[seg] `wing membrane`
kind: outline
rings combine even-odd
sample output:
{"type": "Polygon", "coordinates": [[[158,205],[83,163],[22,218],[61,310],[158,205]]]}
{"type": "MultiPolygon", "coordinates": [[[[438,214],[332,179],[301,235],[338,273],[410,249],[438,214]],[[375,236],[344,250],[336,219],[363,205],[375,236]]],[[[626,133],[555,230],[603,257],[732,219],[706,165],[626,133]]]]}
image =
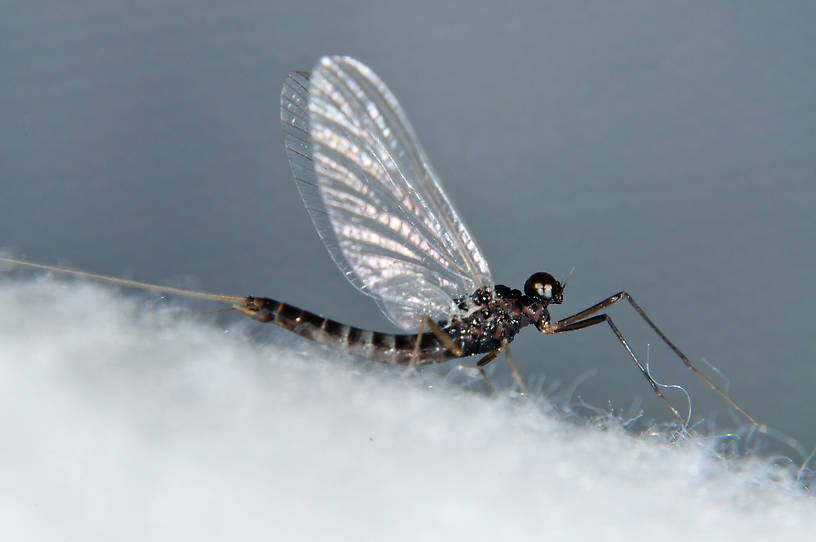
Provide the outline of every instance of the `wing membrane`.
{"type": "Polygon", "coordinates": [[[281,114],[288,157],[306,208],[334,261],[353,285],[374,299],[393,323],[404,329],[416,328],[424,314],[436,320],[447,319],[454,309],[452,298],[469,294],[479,287],[493,285],[489,269],[470,232],[445,193],[395,97],[372,70],[348,57],[324,57],[310,76],[304,72],[290,73],[282,91],[281,114]]]}

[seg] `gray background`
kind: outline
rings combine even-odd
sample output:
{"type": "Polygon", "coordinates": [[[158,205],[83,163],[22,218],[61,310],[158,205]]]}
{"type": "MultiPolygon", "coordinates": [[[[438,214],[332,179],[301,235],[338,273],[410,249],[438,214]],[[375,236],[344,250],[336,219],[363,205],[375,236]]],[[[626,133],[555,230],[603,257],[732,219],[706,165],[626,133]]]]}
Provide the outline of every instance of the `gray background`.
{"type": "MultiPolygon", "coordinates": [[[[565,305],[552,311],[562,317],[625,287],[693,360],[708,359],[729,376],[735,398],[759,419],[813,447],[816,442],[816,337],[812,320],[814,212],[816,47],[813,3],[679,2],[343,2],[309,3],[169,1],[100,2],[5,2],[0,27],[0,245],[34,261],[59,262],[99,272],[156,282],[193,276],[197,287],[223,293],[268,295],[361,326],[393,330],[371,301],[356,292],[335,269],[302,208],[284,154],[279,126],[279,89],[287,71],[310,68],[322,54],[350,54],[372,67],[397,94],[450,194],[474,231],[497,281],[518,288],[532,271],[547,270],[562,278],[575,266],[565,305]]],[[[570,383],[590,369],[597,372],[578,389],[589,403],[623,409],[641,397],[650,417],[668,418],[607,328],[599,328],[553,338],[526,331],[513,346],[522,374],[570,383]]],[[[666,351],[655,349],[652,362],[658,379],[684,383],[694,392],[697,414],[730,424],[722,404],[695,382],[666,351]]],[[[657,339],[624,306],[612,311],[639,354],[657,339]]]]}

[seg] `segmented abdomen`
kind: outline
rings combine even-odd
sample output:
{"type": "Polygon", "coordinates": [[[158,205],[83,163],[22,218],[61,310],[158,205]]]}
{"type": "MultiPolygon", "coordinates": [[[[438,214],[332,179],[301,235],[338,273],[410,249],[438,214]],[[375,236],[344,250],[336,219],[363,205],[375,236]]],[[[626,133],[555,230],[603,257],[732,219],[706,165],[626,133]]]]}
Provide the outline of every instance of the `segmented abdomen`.
{"type": "MultiPolygon", "coordinates": [[[[252,317],[261,322],[272,322],[290,331],[326,346],[347,352],[355,356],[370,360],[396,364],[407,364],[411,362],[412,354],[416,344],[417,334],[391,334],[357,328],[269,298],[248,298],[248,305],[253,305],[257,308],[252,317]]],[[[437,363],[458,357],[443,345],[430,329],[426,329],[423,334],[417,360],[422,364],[437,363]]]]}

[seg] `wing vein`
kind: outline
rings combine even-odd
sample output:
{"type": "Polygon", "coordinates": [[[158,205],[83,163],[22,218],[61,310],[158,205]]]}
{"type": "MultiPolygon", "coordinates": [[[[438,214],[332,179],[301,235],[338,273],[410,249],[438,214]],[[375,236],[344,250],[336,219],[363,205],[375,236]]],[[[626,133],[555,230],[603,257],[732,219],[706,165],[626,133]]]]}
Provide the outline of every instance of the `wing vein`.
{"type": "Polygon", "coordinates": [[[468,228],[445,193],[396,98],[375,73],[359,62],[347,57],[323,57],[311,75],[301,72],[290,73],[281,93],[281,117],[290,164],[305,206],[324,244],[341,271],[356,288],[374,298],[391,321],[404,329],[415,329],[425,314],[436,320],[447,319],[456,308],[454,298],[468,295],[478,288],[492,285],[491,273],[468,228]]]}

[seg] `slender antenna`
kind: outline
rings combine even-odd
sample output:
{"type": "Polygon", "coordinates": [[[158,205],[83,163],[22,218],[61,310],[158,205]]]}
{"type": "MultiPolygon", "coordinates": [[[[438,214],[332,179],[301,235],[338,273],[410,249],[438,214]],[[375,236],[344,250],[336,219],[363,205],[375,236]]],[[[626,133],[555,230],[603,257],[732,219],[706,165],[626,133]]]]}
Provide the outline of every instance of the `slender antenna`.
{"type": "Polygon", "coordinates": [[[37,269],[66,274],[108,283],[182,296],[241,305],[245,304],[248,299],[244,296],[233,296],[209,293],[131,280],[79,270],[45,264],[36,263],[0,256],[0,262],[18,265],[22,267],[37,269]]]}
{"type": "Polygon", "coordinates": [[[568,283],[574,272],[576,268],[577,267],[573,266],[568,274],[567,279],[563,282],[562,286],[562,290],[565,291],[568,283]]]}

